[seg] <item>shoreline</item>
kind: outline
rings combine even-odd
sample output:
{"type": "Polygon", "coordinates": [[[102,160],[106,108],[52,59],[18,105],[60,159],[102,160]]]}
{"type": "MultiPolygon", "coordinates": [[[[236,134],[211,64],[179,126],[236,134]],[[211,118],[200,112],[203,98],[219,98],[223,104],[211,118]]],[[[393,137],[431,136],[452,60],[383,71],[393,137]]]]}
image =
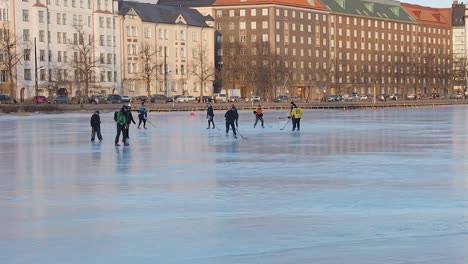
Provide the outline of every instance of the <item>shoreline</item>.
{"type": "MultiPolygon", "coordinates": [[[[296,103],[302,108],[305,109],[326,110],[324,109],[337,110],[360,109],[397,108],[426,107],[438,107],[450,105],[467,105],[468,101],[451,99],[447,100],[442,99],[440,100],[422,100],[414,101],[404,100],[398,101],[376,102],[375,104],[371,102],[363,102],[359,101],[355,102],[300,102],[296,103]]],[[[26,115],[34,113],[53,114],[61,114],[71,112],[91,112],[97,110],[103,112],[111,112],[119,110],[122,104],[85,104],[82,109],[79,104],[41,104],[37,105],[33,104],[0,104],[0,114],[3,115],[13,114],[18,115],[26,115]]],[[[147,112],[197,112],[206,111],[206,103],[161,103],[159,104],[146,104],[147,112]]],[[[226,110],[233,104],[235,104],[238,110],[250,110],[254,109],[260,104],[265,109],[272,110],[270,109],[284,110],[290,108],[290,103],[250,103],[243,102],[239,103],[213,103],[213,107],[215,111],[226,110]]],[[[132,103],[133,111],[137,110],[140,105],[136,103],[132,103]]]]}

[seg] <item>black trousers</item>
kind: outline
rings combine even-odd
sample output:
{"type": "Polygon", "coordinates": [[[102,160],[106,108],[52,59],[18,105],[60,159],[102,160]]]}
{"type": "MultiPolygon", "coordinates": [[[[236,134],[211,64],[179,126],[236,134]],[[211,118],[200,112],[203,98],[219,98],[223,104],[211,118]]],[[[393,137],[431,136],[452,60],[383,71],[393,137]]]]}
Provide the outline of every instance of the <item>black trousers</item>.
{"type": "Polygon", "coordinates": [[[125,133],[127,140],[129,138],[129,134],[130,122],[127,126],[127,128],[125,129],[125,133]]]}
{"type": "Polygon", "coordinates": [[[297,127],[297,130],[300,130],[300,119],[302,118],[292,118],[293,129],[294,131],[297,127]]]}
{"type": "Polygon", "coordinates": [[[215,128],[214,119],[213,121],[214,117],[212,116],[208,116],[208,129],[210,127],[210,123],[211,123],[213,128],[215,128]]]}
{"type": "Polygon", "coordinates": [[[144,118],[139,118],[139,122],[138,126],[139,128],[142,122],[143,122],[143,127],[146,128],[146,119],[144,118]]]}
{"type": "Polygon", "coordinates": [[[234,121],[226,121],[226,135],[229,131],[229,128],[230,126],[233,131],[233,134],[236,135],[236,130],[235,126],[234,121]]]}
{"type": "Polygon", "coordinates": [[[122,124],[117,123],[117,134],[115,140],[115,144],[118,144],[121,133],[122,133],[122,140],[125,145],[127,138],[127,128],[126,130],[125,125],[120,125],[122,124]]]}
{"type": "Polygon", "coordinates": [[[264,127],[264,121],[262,116],[256,115],[256,119],[254,124],[254,128],[255,127],[260,119],[261,123],[262,127],[264,127]]]}
{"type": "Polygon", "coordinates": [[[102,140],[101,129],[100,131],[100,126],[95,126],[97,127],[92,127],[91,140],[93,141],[95,140],[95,136],[97,132],[97,136],[99,140],[102,140]]]}

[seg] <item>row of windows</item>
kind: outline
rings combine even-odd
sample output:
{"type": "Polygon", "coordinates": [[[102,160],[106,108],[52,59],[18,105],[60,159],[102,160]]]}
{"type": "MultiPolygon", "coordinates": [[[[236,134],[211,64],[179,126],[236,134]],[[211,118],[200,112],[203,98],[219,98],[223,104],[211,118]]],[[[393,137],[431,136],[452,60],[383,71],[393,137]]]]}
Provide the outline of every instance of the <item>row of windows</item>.
{"type": "MultiPolygon", "coordinates": [[[[248,15],[252,17],[258,16],[257,15],[257,10],[263,16],[268,16],[268,10],[267,8],[257,9],[253,8],[248,10],[244,9],[234,10],[226,10],[227,14],[228,12],[229,17],[233,17],[237,16],[244,17],[248,15]]],[[[290,13],[291,17],[296,18],[296,15],[299,14],[299,18],[304,19],[305,15],[305,13],[301,11],[295,12],[297,11],[284,9],[283,10],[282,12],[281,9],[275,9],[275,12],[276,16],[280,16],[282,13],[285,18],[289,16],[290,13]]],[[[327,15],[323,14],[315,14],[315,20],[318,21],[322,18],[322,21],[327,21],[327,15]]],[[[221,18],[224,14],[224,10],[217,10],[216,12],[216,16],[221,18]]],[[[312,13],[306,13],[307,15],[307,19],[311,20],[312,18],[312,13]]]]}
{"type": "MultiPolygon", "coordinates": [[[[351,19],[354,26],[358,26],[359,23],[361,27],[364,27],[371,28],[372,26],[376,28],[387,29],[391,29],[403,31],[406,27],[406,31],[416,31],[416,25],[412,25],[408,23],[402,23],[379,20],[373,19],[369,19],[353,17],[354,18],[348,17],[338,16],[338,24],[343,24],[343,20],[346,20],[346,25],[351,25],[351,19]]],[[[448,29],[428,27],[424,26],[419,26],[417,31],[425,33],[444,35],[450,35],[452,30],[448,29]]],[[[237,16],[241,17],[245,17],[248,12],[244,9],[240,9],[238,10],[227,10],[229,17],[233,17],[237,16]]],[[[282,12],[284,17],[288,17],[290,13],[292,18],[296,18],[296,11],[293,11],[285,9],[281,11],[281,9],[275,9],[276,16],[280,16],[282,12]]],[[[321,21],[326,22],[328,14],[322,14],[314,13],[315,21],[321,21]]],[[[216,10],[216,17],[222,17],[225,10],[216,10]]],[[[257,9],[250,9],[250,16],[255,17],[257,13],[257,9]]],[[[264,8],[262,12],[263,17],[268,15],[268,9],[264,8]]],[[[307,19],[312,21],[312,14],[307,12],[307,19]]],[[[305,18],[304,17],[304,12],[298,12],[301,19],[305,18]]],[[[335,16],[331,14],[331,22],[334,23],[335,21],[335,16]]]]}
{"type": "MultiPolygon", "coordinates": [[[[55,4],[55,6],[61,6],[68,7],[70,2],[72,8],[77,8],[79,3],[79,8],[85,8],[85,2],[86,1],[87,5],[86,6],[89,9],[91,9],[91,3],[92,0],[45,0],[45,4],[50,5],[55,4]]],[[[106,10],[110,10],[109,8],[111,2],[112,4],[112,0],[97,0],[97,9],[101,11],[103,7],[106,10]]],[[[22,2],[30,2],[34,1],[37,3],[44,3],[44,0],[22,0],[22,2]]]]}
{"type": "MultiPolygon", "coordinates": [[[[41,81],[54,81],[52,80],[59,81],[70,81],[69,71],[65,69],[60,69],[54,70],[50,69],[48,70],[44,69],[40,69],[38,79],[41,81]]],[[[117,72],[107,71],[102,70],[99,75],[101,82],[117,82],[117,72]]],[[[33,70],[25,67],[24,72],[24,81],[32,81],[32,74],[33,70]]],[[[75,70],[74,78],[77,82],[82,79],[79,71],[75,70]]]]}

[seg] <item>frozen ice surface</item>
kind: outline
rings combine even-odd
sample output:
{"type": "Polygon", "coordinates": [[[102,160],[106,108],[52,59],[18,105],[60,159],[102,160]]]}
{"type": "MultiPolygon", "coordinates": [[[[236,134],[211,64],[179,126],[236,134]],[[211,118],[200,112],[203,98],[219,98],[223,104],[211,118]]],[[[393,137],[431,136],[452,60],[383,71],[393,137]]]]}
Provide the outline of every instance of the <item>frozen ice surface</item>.
{"type": "Polygon", "coordinates": [[[115,125],[111,113],[101,114],[104,142],[90,143],[89,114],[34,115],[25,117],[0,115],[0,264],[30,264],[175,263],[179,264],[260,263],[315,263],[338,264],[347,263],[370,264],[431,263],[435,264],[468,263],[468,134],[468,110],[466,106],[447,107],[364,110],[305,110],[300,133],[291,131],[291,123],[284,131],[280,130],[286,122],[287,111],[266,111],[265,119],[271,127],[253,129],[254,118],[251,111],[242,111],[239,125],[244,139],[225,136],[222,112],[216,111],[215,121],[220,129],[208,130],[204,113],[198,112],[193,118],[187,113],[150,113],[149,118],[157,126],[144,130],[131,126],[129,147],[114,147],[115,125]]]}

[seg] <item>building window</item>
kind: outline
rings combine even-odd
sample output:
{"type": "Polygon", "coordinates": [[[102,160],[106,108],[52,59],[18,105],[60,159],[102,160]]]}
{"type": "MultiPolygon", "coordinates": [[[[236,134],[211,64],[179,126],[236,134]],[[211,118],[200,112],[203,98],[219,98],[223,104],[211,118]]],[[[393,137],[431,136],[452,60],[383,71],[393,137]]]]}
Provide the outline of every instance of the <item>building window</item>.
{"type": "Polygon", "coordinates": [[[30,49],[24,49],[23,53],[24,59],[24,61],[30,61],[30,49]]]}
{"type": "Polygon", "coordinates": [[[24,69],[24,80],[31,80],[31,69],[24,69]]]}
{"type": "Polygon", "coordinates": [[[23,9],[22,12],[22,17],[24,22],[29,22],[29,10],[25,9],[23,9]]]}
{"type": "Polygon", "coordinates": [[[267,8],[263,8],[262,11],[262,15],[264,16],[268,16],[268,9],[267,8]]]}
{"type": "Polygon", "coordinates": [[[23,29],[23,40],[25,41],[29,41],[30,39],[30,30],[28,29],[23,29]]]}

